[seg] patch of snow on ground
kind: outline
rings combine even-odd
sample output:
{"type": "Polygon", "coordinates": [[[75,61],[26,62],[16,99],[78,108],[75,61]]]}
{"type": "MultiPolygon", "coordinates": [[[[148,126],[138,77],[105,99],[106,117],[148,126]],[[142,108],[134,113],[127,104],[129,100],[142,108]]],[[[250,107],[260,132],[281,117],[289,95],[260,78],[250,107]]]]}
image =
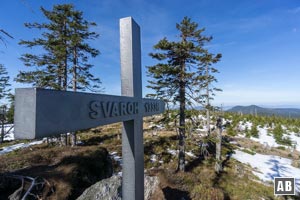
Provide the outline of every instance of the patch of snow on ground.
{"type": "Polygon", "coordinates": [[[110,155],[110,157],[122,166],[122,158],[116,154],[118,153],[116,152],[111,152],[110,155]]]}
{"type": "MultiPolygon", "coordinates": [[[[205,132],[205,135],[208,130],[206,125],[204,126],[202,127],[204,128],[199,128],[195,129],[198,133],[205,132]]],[[[210,130],[211,130],[215,129],[215,125],[210,125],[210,130]]]]}
{"type": "Polygon", "coordinates": [[[28,143],[21,143],[5,147],[2,148],[2,151],[0,148],[0,155],[2,155],[13,151],[18,149],[25,148],[26,148],[33,145],[42,144],[43,142],[43,140],[39,140],[41,141],[36,141],[28,143]]]}
{"type": "MultiPolygon", "coordinates": [[[[179,151],[177,150],[175,150],[167,149],[167,152],[174,156],[176,156],[177,155],[179,151]]],[[[185,154],[193,158],[196,158],[197,156],[191,152],[189,151],[188,153],[186,150],[185,154]]]]}
{"type": "Polygon", "coordinates": [[[178,153],[178,150],[175,150],[167,149],[167,152],[174,156],[178,153]]]}
{"type": "Polygon", "coordinates": [[[157,160],[157,156],[153,154],[153,155],[150,156],[150,160],[153,162],[156,162],[157,160]]]}
{"type": "Polygon", "coordinates": [[[251,137],[251,139],[265,145],[267,144],[270,147],[276,147],[281,146],[277,144],[275,139],[274,139],[273,135],[268,136],[268,130],[265,128],[258,128],[259,134],[259,138],[257,138],[251,137]]]}
{"type": "MultiPolygon", "coordinates": [[[[284,146],[286,145],[279,145],[274,138],[272,134],[270,135],[268,135],[268,131],[267,128],[258,128],[259,134],[259,138],[257,138],[251,137],[251,139],[264,145],[266,145],[270,147],[273,147],[284,146]]],[[[296,133],[292,132],[291,131],[290,135],[284,134],[285,137],[289,137],[295,144],[295,149],[300,152],[300,137],[296,136],[296,133]]],[[[288,146],[285,147],[289,148],[288,147],[288,146]]]]}
{"type": "Polygon", "coordinates": [[[196,158],[196,155],[191,152],[185,152],[187,155],[193,158],[196,158]]]}
{"type": "Polygon", "coordinates": [[[247,127],[248,130],[251,130],[252,126],[252,122],[248,122],[248,121],[244,123],[243,121],[240,121],[238,127],[239,130],[241,131],[245,131],[247,127]]]}
{"type": "Polygon", "coordinates": [[[252,172],[263,181],[273,181],[275,176],[276,177],[295,177],[296,179],[296,190],[299,194],[300,192],[300,169],[295,167],[291,166],[292,161],[290,159],[282,158],[278,156],[270,155],[264,155],[256,153],[255,155],[251,155],[247,153],[237,150],[236,149],[236,153],[232,155],[232,157],[241,162],[247,164],[251,164],[249,165],[253,168],[257,170],[252,172]]]}

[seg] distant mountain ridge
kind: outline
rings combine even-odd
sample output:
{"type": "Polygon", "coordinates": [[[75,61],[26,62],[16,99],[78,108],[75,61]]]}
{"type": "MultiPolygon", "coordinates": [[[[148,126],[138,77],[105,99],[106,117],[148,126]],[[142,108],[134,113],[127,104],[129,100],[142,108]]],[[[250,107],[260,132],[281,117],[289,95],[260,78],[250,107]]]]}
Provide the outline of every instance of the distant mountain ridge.
{"type": "Polygon", "coordinates": [[[254,105],[249,105],[251,106],[238,106],[232,107],[232,108],[225,111],[229,112],[233,112],[247,114],[251,114],[256,115],[254,114],[261,115],[272,116],[272,115],[285,117],[300,118],[300,109],[296,108],[265,108],[254,105]]]}

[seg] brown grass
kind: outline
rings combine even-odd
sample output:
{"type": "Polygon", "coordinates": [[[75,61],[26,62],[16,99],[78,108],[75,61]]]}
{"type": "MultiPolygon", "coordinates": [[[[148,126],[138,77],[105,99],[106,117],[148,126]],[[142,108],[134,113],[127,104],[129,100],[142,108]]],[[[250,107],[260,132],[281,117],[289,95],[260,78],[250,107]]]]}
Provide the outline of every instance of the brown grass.
{"type": "Polygon", "coordinates": [[[45,144],[41,144],[27,148],[1,156],[0,159],[0,173],[12,173],[18,175],[23,175],[33,177],[42,177],[49,181],[55,188],[55,193],[47,199],[73,199],[81,194],[85,189],[94,183],[104,178],[106,178],[112,173],[109,169],[110,164],[107,159],[108,153],[105,149],[98,146],[74,147],[75,148],[67,147],[49,147],[45,144]]]}
{"type": "Polygon", "coordinates": [[[240,146],[250,149],[255,152],[267,155],[274,155],[279,156],[284,158],[295,159],[299,159],[300,157],[300,152],[299,152],[295,150],[292,152],[290,152],[286,149],[282,149],[274,147],[270,148],[263,147],[265,146],[261,144],[260,143],[247,138],[238,138],[240,139],[236,139],[236,140],[240,146]]]}
{"type": "MultiPolygon", "coordinates": [[[[251,168],[240,163],[232,159],[227,160],[224,164],[224,170],[220,175],[214,172],[214,160],[213,155],[205,160],[199,157],[199,147],[197,143],[202,138],[197,136],[186,140],[186,150],[191,151],[198,157],[192,158],[187,156],[187,173],[176,172],[177,166],[177,157],[166,152],[167,148],[176,150],[178,142],[176,131],[158,131],[156,136],[152,135],[151,130],[148,130],[149,121],[145,121],[144,126],[145,166],[149,174],[159,176],[162,192],[156,192],[152,199],[162,199],[163,195],[167,200],[172,199],[194,199],[198,200],[211,199],[278,199],[273,194],[273,188],[259,182],[255,176],[251,173],[251,168]],[[157,156],[158,160],[163,160],[163,163],[154,163],[150,161],[150,156],[154,154],[157,156]]],[[[72,147],[50,147],[45,144],[38,145],[12,152],[6,155],[0,156],[0,173],[10,172],[32,176],[42,176],[51,182],[55,187],[55,193],[48,199],[74,199],[79,196],[84,189],[99,180],[107,176],[110,172],[105,170],[108,164],[107,159],[108,152],[116,151],[121,157],[121,123],[116,123],[82,132],[78,134],[78,138],[83,142],[83,146],[72,147]]],[[[261,144],[248,140],[239,139],[238,143],[246,148],[253,149],[257,152],[265,152],[289,157],[287,152],[279,149],[265,150],[261,144]]],[[[222,150],[223,157],[234,148],[231,144],[225,143],[222,150]]],[[[113,161],[114,172],[121,170],[120,166],[113,161]]]]}

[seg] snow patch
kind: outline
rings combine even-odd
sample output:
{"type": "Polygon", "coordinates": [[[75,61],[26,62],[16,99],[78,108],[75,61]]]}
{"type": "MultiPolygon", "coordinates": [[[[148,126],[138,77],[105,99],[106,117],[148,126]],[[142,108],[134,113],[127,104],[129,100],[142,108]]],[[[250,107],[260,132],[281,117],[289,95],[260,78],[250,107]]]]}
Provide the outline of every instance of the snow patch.
{"type": "Polygon", "coordinates": [[[239,161],[243,163],[248,164],[253,168],[257,170],[252,172],[257,176],[263,181],[273,181],[275,176],[276,177],[295,177],[296,179],[296,190],[299,194],[300,192],[300,169],[295,167],[291,166],[292,160],[286,158],[282,158],[278,156],[270,155],[264,155],[257,153],[255,155],[251,155],[247,153],[237,150],[236,150],[235,154],[232,155],[232,157],[239,161]]]}
{"type": "Polygon", "coordinates": [[[277,144],[275,139],[274,139],[273,135],[268,135],[268,130],[265,128],[258,128],[259,134],[259,138],[257,138],[251,137],[251,139],[262,144],[267,145],[270,147],[277,147],[282,145],[277,144]]]}
{"type": "Polygon", "coordinates": [[[28,143],[21,143],[5,147],[4,146],[1,150],[0,148],[0,155],[2,155],[13,151],[19,149],[26,148],[33,145],[42,144],[43,142],[43,140],[39,140],[41,141],[36,141],[28,143]]]}

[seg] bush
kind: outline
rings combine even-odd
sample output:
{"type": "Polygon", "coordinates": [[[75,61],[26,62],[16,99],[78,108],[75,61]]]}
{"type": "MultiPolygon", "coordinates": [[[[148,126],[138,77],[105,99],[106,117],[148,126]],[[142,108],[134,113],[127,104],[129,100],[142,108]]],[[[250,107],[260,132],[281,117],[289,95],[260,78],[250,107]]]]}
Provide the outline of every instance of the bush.
{"type": "Polygon", "coordinates": [[[292,130],[293,132],[297,134],[298,133],[300,132],[298,127],[294,127],[292,130]]]}
{"type": "Polygon", "coordinates": [[[292,146],[292,142],[290,138],[288,137],[284,137],[282,138],[278,141],[276,142],[279,144],[290,146],[292,146]]]}
{"type": "Polygon", "coordinates": [[[281,144],[282,139],[284,132],[282,128],[281,124],[277,125],[273,130],[273,134],[275,139],[278,144],[281,144]]]}
{"type": "Polygon", "coordinates": [[[253,125],[250,132],[251,136],[257,138],[259,137],[259,133],[258,135],[259,132],[257,128],[257,126],[258,125],[254,124],[253,125]]]}
{"type": "Polygon", "coordinates": [[[283,150],[287,149],[283,146],[278,146],[277,149],[283,150]]]}
{"type": "Polygon", "coordinates": [[[232,126],[229,126],[227,130],[226,131],[228,135],[232,136],[236,136],[236,132],[233,130],[232,126]]]}

